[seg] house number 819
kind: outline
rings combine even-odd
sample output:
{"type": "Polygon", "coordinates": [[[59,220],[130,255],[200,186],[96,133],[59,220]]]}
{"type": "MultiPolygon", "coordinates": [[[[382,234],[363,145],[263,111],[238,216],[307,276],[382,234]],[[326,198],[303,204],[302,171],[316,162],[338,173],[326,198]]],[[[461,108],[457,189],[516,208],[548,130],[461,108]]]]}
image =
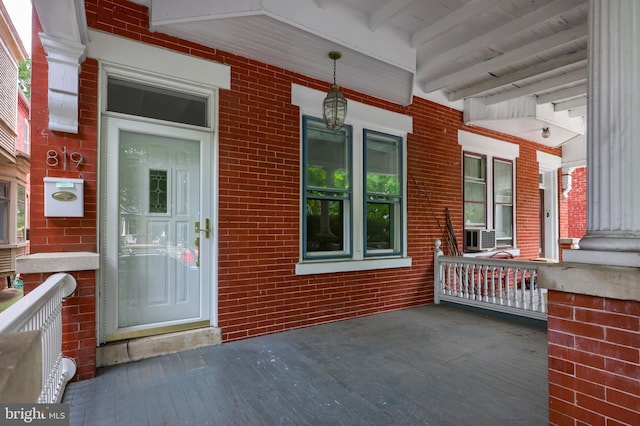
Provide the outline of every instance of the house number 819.
{"type": "MultiPolygon", "coordinates": [[[[67,170],[67,162],[69,161],[74,164],[77,170],[83,162],[83,155],[78,152],[73,152],[67,153],[67,149],[65,145],[61,154],[63,166],[63,170],[67,170]]],[[[58,167],[60,163],[59,155],[56,150],[51,149],[47,151],[46,164],[50,167],[58,167]]]]}

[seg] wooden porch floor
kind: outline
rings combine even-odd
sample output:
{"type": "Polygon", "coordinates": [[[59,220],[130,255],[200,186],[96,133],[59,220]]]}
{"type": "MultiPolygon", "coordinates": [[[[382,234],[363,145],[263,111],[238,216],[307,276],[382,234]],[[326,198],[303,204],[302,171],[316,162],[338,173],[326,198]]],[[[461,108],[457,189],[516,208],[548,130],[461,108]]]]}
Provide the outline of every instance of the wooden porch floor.
{"type": "Polygon", "coordinates": [[[542,327],[443,305],[435,305],[402,310],[253,338],[101,369],[94,379],[69,384],[62,401],[70,404],[70,425],[419,425],[548,425],[547,344],[546,330],[542,327]]]}

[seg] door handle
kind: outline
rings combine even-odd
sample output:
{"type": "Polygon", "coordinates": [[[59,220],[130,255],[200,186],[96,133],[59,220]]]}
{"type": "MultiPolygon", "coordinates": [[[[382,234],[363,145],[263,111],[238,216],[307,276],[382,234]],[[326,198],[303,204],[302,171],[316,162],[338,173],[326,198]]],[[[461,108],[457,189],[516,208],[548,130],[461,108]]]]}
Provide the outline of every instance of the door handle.
{"type": "Polygon", "coordinates": [[[205,220],[205,227],[203,228],[200,227],[200,221],[196,221],[194,225],[194,231],[197,233],[204,232],[205,239],[206,238],[210,238],[210,221],[207,217],[205,220]]]}
{"type": "Polygon", "coordinates": [[[195,263],[196,267],[199,267],[200,265],[200,237],[196,237],[194,241],[194,244],[196,248],[196,258],[195,263]]]}

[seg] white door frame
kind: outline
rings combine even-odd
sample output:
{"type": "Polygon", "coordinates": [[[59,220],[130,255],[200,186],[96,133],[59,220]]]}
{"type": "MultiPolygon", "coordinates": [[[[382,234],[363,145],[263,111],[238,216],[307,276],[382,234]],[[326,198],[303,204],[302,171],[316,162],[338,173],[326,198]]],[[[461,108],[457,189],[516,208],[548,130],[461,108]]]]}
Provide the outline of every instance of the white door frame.
{"type": "MultiPolygon", "coordinates": [[[[208,97],[208,130],[211,135],[211,149],[209,163],[202,157],[203,165],[211,169],[211,180],[202,184],[209,184],[211,198],[212,258],[208,259],[211,266],[211,297],[210,322],[213,327],[218,327],[218,261],[217,257],[218,243],[218,149],[219,145],[218,134],[219,89],[231,89],[231,66],[207,59],[181,53],[99,31],[89,30],[90,35],[87,46],[87,56],[99,60],[99,79],[98,102],[100,106],[98,143],[99,147],[99,169],[97,189],[98,195],[97,205],[98,215],[98,247],[102,250],[107,229],[102,207],[106,186],[110,180],[102,173],[106,168],[104,161],[104,153],[105,149],[101,133],[105,130],[103,121],[106,117],[106,88],[108,75],[121,76],[190,93],[196,93],[208,97]]],[[[105,340],[104,326],[105,306],[103,268],[106,264],[105,255],[101,254],[101,268],[98,272],[98,306],[96,322],[98,341],[102,344],[105,340]]]]}
{"type": "MultiPolygon", "coordinates": [[[[150,326],[129,327],[123,330],[118,329],[117,306],[117,276],[112,275],[117,272],[118,257],[119,219],[118,183],[117,175],[119,156],[119,147],[118,138],[120,130],[195,140],[200,140],[201,174],[200,219],[210,218],[213,230],[210,240],[201,237],[201,266],[200,271],[203,300],[202,320],[207,320],[211,326],[217,326],[217,258],[216,254],[217,244],[217,204],[214,200],[217,196],[217,189],[214,184],[216,168],[208,166],[214,162],[214,150],[213,137],[209,131],[155,123],[146,120],[134,118],[113,117],[105,115],[103,125],[103,179],[100,192],[104,207],[100,209],[101,251],[102,264],[101,269],[100,291],[102,313],[100,323],[100,342],[106,341],[108,336],[124,332],[124,336],[143,334],[150,326]]],[[[174,323],[178,325],[183,321],[178,321],[174,323]]]]}
{"type": "Polygon", "coordinates": [[[538,151],[537,154],[537,159],[539,166],[539,172],[543,178],[539,186],[540,189],[544,189],[545,197],[544,203],[545,205],[544,217],[545,223],[545,257],[555,259],[559,259],[559,222],[558,179],[558,171],[561,167],[561,158],[557,156],[552,155],[538,151]]]}

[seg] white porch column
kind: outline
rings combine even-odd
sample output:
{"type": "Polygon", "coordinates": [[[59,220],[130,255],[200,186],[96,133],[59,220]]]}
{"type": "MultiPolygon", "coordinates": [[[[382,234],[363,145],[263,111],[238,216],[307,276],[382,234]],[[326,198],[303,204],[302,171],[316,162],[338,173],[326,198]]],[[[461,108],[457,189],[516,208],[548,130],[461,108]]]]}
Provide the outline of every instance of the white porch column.
{"type": "Polygon", "coordinates": [[[567,261],[635,266],[639,263],[640,243],[640,120],[637,115],[640,110],[640,0],[611,0],[605,1],[589,0],[589,69],[588,102],[587,163],[587,233],[580,243],[581,253],[572,253],[567,261]]]}

